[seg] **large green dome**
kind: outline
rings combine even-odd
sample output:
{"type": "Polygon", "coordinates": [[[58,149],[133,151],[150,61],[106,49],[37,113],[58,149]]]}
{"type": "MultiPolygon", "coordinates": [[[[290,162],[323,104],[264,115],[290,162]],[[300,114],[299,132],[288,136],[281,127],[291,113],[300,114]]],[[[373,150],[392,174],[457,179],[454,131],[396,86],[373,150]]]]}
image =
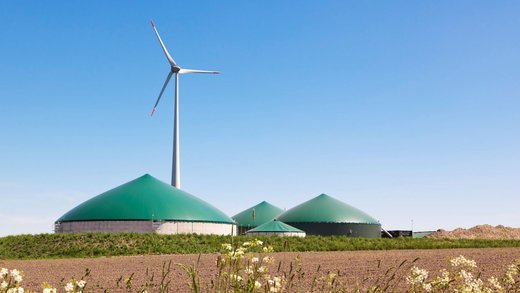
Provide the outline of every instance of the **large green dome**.
{"type": "Polygon", "coordinates": [[[360,210],[334,198],[325,194],[322,194],[285,212],[276,218],[278,220],[287,223],[313,223],[352,223],[375,224],[380,224],[377,220],[360,210]]]}
{"type": "Polygon", "coordinates": [[[57,222],[87,221],[128,220],[154,220],[177,221],[202,222],[225,223],[234,224],[233,220],[213,206],[190,194],[176,188],[159,180],[148,174],[145,175],[85,201],[62,216],[57,222]]]}
{"type": "Polygon", "coordinates": [[[263,200],[262,202],[237,214],[232,217],[239,226],[254,227],[261,225],[273,219],[279,215],[283,213],[283,210],[263,200]]]}

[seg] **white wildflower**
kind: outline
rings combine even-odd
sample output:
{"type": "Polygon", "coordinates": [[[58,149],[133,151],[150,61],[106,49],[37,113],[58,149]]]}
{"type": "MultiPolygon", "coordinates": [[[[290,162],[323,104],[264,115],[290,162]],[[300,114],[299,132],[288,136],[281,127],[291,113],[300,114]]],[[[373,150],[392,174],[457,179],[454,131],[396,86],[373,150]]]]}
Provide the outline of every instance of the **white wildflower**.
{"type": "Polygon", "coordinates": [[[254,286],[257,290],[258,289],[262,287],[262,284],[257,280],[255,280],[254,286]]]}
{"type": "Polygon", "coordinates": [[[268,270],[267,267],[263,266],[260,266],[257,270],[259,273],[264,274],[262,273],[267,273],[268,270]]]}
{"type": "Polygon", "coordinates": [[[443,285],[448,285],[450,281],[450,272],[445,269],[442,269],[441,271],[440,284],[443,285]]]}
{"type": "Polygon", "coordinates": [[[244,256],[245,252],[246,251],[242,248],[236,248],[238,249],[229,252],[228,255],[232,260],[235,260],[240,259],[244,256]]]}
{"type": "Polygon", "coordinates": [[[244,271],[246,274],[250,275],[254,273],[253,267],[251,266],[247,266],[244,271]]]}
{"type": "Polygon", "coordinates": [[[43,291],[43,293],[57,293],[57,290],[54,288],[44,288],[43,291]]]}
{"type": "Polygon", "coordinates": [[[10,271],[10,274],[14,281],[18,283],[20,283],[23,279],[20,271],[16,269],[14,269],[10,271]]]}
{"type": "Polygon", "coordinates": [[[518,273],[518,267],[514,264],[510,264],[512,265],[509,265],[504,278],[504,282],[511,285],[515,284],[515,277],[518,273]]]}
{"type": "Polygon", "coordinates": [[[454,258],[453,257],[450,261],[451,265],[455,267],[476,268],[474,267],[478,266],[476,265],[476,261],[469,259],[467,259],[462,255],[459,256],[454,258]]]}
{"type": "Polygon", "coordinates": [[[10,271],[6,268],[1,268],[0,271],[0,277],[2,278],[6,277],[9,272],[10,271]]]}
{"type": "Polygon", "coordinates": [[[462,288],[462,292],[482,292],[483,282],[480,278],[475,279],[472,273],[465,270],[461,270],[460,272],[460,276],[463,280],[462,288]]]}
{"type": "Polygon", "coordinates": [[[259,262],[259,258],[258,257],[254,257],[252,258],[251,259],[251,263],[255,263],[259,262]]]}
{"type": "Polygon", "coordinates": [[[422,287],[425,292],[431,292],[432,290],[432,284],[428,283],[423,283],[422,287]]]}
{"type": "Polygon", "coordinates": [[[272,247],[273,246],[265,246],[267,247],[263,247],[263,252],[266,253],[272,252],[274,251],[272,247]]]}
{"type": "Polygon", "coordinates": [[[255,246],[258,246],[263,245],[263,241],[257,239],[256,238],[253,242],[255,246]]]}
{"type": "Polygon", "coordinates": [[[494,288],[498,291],[502,291],[503,288],[502,287],[499,281],[496,277],[493,276],[488,279],[488,281],[493,287],[494,288]]]}
{"type": "Polygon", "coordinates": [[[0,289],[4,290],[5,289],[7,288],[8,284],[6,281],[2,281],[0,284],[0,289]]]}
{"type": "Polygon", "coordinates": [[[264,258],[263,256],[262,262],[268,264],[272,263],[274,260],[274,258],[269,256],[265,256],[264,258]]]}
{"type": "Polygon", "coordinates": [[[483,292],[483,285],[484,285],[482,280],[478,278],[479,279],[475,279],[468,283],[466,287],[468,291],[466,292],[483,292]]]}
{"type": "Polygon", "coordinates": [[[440,275],[436,277],[432,283],[436,285],[440,285],[442,287],[447,287],[449,284],[451,280],[450,276],[450,272],[445,269],[441,269],[443,270],[440,270],[440,275]]]}
{"type": "Polygon", "coordinates": [[[234,274],[230,274],[229,276],[231,280],[235,282],[239,282],[242,281],[242,277],[238,275],[234,274]]]}
{"type": "Polygon", "coordinates": [[[69,282],[69,284],[68,282],[64,288],[66,292],[73,292],[74,288],[74,286],[72,282],[69,282]]]}
{"type": "Polygon", "coordinates": [[[86,284],[86,281],[82,280],[78,281],[77,280],[76,285],[81,289],[83,289],[86,284]]]}
{"type": "Polygon", "coordinates": [[[460,276],[464,279],[463,280],[467,282],[473,280],[473,275],[472,273],[465,270],[461,270],[460,272],[460,276]]]}
{"type": "Polygon", "coordinates": [[[268,279],[267,282],[269,286],[269,291],[272,292],[280,292],[282,291],[282,287],[285,280],[283,277],[273,277],[273,279],[268,279]]]}
{"type": "Polygon", "coordinates": [[[233,250],[233,249],[232,245],[228,243],[224,243],[223,245],[222,243],[222,248],[226,250],[230,250],[229,251],[233,250]]]}
{"type": "Polygon", "coordinates": [[[428,276],[428,271],[419,268],[415,266],[414,265],[411,269],[410,275],[406,277],[406,282],[411,285],[420,284],[424,283],[426,280],[428,276]]]}
{"type": "Polygon", "coordinates": [[[252,246],[251,245],[251,243],[249,242],[245,242],[241,245],[244,247],[252,246]]]}

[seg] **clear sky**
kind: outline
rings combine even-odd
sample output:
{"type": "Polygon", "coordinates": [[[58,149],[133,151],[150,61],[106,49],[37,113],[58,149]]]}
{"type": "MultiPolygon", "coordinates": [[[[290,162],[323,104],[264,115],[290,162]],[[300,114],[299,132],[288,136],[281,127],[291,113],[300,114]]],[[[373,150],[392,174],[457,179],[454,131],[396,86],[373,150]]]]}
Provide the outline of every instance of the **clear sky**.
{"type": "Polygon", "coordinates": [[[483,224],[520,226],[520,1],[60,1],[1,1],[0,8],[0,235],[52,232],[54,220],[83,201],[147,173],[169,183],[171,168],[173,86],[168,89],[153,118],[150,111],[169,69],[149,22],[152,17],[175,60],[186,68],[221,70],[221,75],[181,75],[181,172],[182,188],[221,209],[230,216],[263,200],[288,209],[324,192],[361,209],[381,221],[385,229],[409,229],[413,218],[414,230],[449,229],[483,224]]]}

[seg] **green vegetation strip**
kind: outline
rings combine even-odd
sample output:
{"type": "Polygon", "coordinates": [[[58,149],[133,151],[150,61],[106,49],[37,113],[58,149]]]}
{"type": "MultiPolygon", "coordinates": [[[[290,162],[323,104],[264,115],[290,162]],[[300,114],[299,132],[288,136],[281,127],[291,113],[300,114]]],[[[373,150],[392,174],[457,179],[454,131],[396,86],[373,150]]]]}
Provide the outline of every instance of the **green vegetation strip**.
{"type": "Polygon", "coordinates": [[[480,248],[513,247],[520,247],[520,240],[483,240],[417,239],[410,238],[382,239],[351,238],[340,236],[308,236],[304,238],[292,237],[264,237],[197,235],[190,234],[178,235],[141,234],[125,233],[113,234],[109,233],[82,233],[78,234],[46,234],[9,236],[0,238],[0,259],[37,259],[60,258],[82,258],[108,256],[155,254],[170,254],[211,253],[220,252],[222,243],[244,242],[253,239],[259,239],[272,246],[276,252],[292,251],[296,252],[313,251],[344,251],[367,250],[416,249],[480,248]]]}

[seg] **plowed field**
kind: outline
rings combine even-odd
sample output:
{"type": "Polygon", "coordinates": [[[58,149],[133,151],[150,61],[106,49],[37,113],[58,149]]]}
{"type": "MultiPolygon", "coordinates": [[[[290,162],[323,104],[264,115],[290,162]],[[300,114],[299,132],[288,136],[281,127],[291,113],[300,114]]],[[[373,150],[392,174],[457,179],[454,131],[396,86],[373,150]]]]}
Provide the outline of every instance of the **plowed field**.
{"type": "MultiPolygon", "coordinates": [[[[282,261],[281,269],[288,271],[289,263],[299,255],[306,275],[304,285],[308,287],[319,265],[321,272],[340,272],[340,280],[345,283],[353,284],[362,283],[364,278],[370,278],[365,283],[373,283],[378,277],[383,276],[388,269],[396,267],[405,260],[412,261],[417,258],[416,265],[432,272],[448,267],[449,258],[462,255],[475,260],[482,273],[481,278],[485,279],[492,275],[502,275],[507,265],[516,259],[520,259],[520,248],[491,248],[487,249],[462,249],[416,250],[368,251],[336,252],[276,253],[272,254],[277,262],[271,267],[271,272],[275,272],[278,267],[278,262],[282,261]]],[[[123,291],[115,285],[120,276],[127,277],[134,273],[133,282],[134,288],[139,288],[149,279],[151,274],[155,273],[154,282],[158,280],[164,262],[191,264],[197,260],[198,255],[161,255],[159,256],[137,256],[84,259],[28,260],[0,261],[0,266],[19,269],[24,271],[23,287],[41,292],[40,284],[46,281],[61,289],[71,277],[81,277],[87,268],[91,270],[91,274],[88,280],[89,291],[100,292],[107,288],[112,292],[123,291]]],[[[200,257],[199,269],[202,283],[207,282],[216,271],[216,254],[205,254],[200,257]]],[[[172,265],[172,271],[170,275],[172,292],[187,292],[189,280],[183,270],[177,266],[172,265]]],[[[408,262],[397,274],[403,276],[409,267],[408,262]]]]}

